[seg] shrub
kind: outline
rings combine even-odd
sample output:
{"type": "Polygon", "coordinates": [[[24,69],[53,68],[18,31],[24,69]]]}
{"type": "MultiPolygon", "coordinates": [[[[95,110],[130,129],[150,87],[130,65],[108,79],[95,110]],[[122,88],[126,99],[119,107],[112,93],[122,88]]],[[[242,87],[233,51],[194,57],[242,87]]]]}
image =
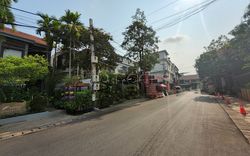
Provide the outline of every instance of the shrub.
{"type": "Polygon", "coordinates": [[[125,86],[124,90],[124,94],[125,98],[130,99],[132,99],[138,97],[138,89],[136,85],[134,84],[130,84],[126,86],[125,86]]]}
{"type": "Polygon", "coordinates": [[[37,95],[35,96],[34,96],[32,100],[28,103],[28,107],[31,112],[39,112],[44,111],[47,106],[47,97],[41,95],[37,95]]]}
{"type": "Polygon", "coordinates": [[[64,107],[67,113],[72,114],[76,114],[77,111],[78,113],[78,107],[76,103],[74,102],[76,101],[67,101],[64,103],[64,107]]]}
{"type": "Polygon", "coordinates": [[[0,91],[0,103],[3,102],[5,102],[7,99],[5,94],[1,88],[0,91]]]}
{"type": "Polygon", "coordinates": [[[122,82],[123,78],[124,80],[124,75],[114,74],[107,71],[102,71],[100,75],[100,86],[101,86],[97,96],[98,98],[98,107],[100,108],[104,108],[109,106],[113,104],[122,100],[123,99],[122,82]]]}
{"type": "Polygon", "coordinates": [[[85,91],[78,92],[75,94],[75,98],[73,100],[69,101],[67,101],[64,103],[64,107],[67,112],[71,114],[75,114],[87,112],[92,110],[93,108],[93,106],[91,98],[91,92],[89,90],[85,90],[85,91]]]}
{"type": "Polygon", "coordinates": [[[98,94],[98,98],[97,103],[98,101],[98,107],[100,108],[104,108],[108,107],[114,103],[112,102],[114,102],[112,97],[111,94],[107,93],[99,92],[98,94]]]}
{"type": "Polygon", "coordinates": [[[18,86],[2,86],[0,90],[1,90],[0,93],[1,94],[0,97],[1,102],[20,102],[25,100],[29,100],[29,94],[24,87],[18,86]]]}

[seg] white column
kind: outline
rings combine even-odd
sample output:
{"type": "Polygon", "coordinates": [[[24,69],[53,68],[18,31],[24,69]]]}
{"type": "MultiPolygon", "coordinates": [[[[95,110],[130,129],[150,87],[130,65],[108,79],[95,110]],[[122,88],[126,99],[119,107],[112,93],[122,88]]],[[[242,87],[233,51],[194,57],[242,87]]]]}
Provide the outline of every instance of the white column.
{"type": "Polygon", "coordinates": [[[28,54],[29,45],[27,44],[25,44],[24,55],[25,56],[29,55],[28,54]]]}

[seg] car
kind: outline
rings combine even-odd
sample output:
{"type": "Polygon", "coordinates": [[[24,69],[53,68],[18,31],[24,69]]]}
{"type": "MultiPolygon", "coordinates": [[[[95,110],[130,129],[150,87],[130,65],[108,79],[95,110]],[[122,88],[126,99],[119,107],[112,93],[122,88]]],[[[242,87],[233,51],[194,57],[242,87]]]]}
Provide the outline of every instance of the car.
{"type": "Polygon", "coordinates": [[[178,93],[182,92],[182,90],[181,86],[175,86],[176,93],[178,93]]]}

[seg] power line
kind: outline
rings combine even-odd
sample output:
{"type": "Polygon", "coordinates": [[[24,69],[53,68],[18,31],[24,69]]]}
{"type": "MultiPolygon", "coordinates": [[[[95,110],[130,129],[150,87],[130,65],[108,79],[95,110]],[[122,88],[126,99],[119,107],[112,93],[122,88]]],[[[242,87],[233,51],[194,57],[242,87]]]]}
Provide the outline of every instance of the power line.
{"type": "Polygon", "coordinates": [[[149,13],[147,16],[150,16],[162,10],[163,9],[164,9],[178,2],[180,0],[176,0],[174,1],[173,1],[164,6],[149,13]]]}
{"type": "Polygon", "coordinates": [[[38,19],[33,18],[19,14],[14,13],[15,18],[18,18],[31,23],[35,23],[36,25],[36,22],[38,19]]]}
{"type": "Polygon", "coordinates": [[[208,3],[203,5],[198,8],[183,15],[179,17],[178,17],[175,19],[160,27],[155,30],[157,31],[162,30],[162,29],[171,27],[181,22],[186,20],[191,17],[199,13],[207,8],[208,6],[217,1],[218,0],[213,0],[209,2],[208,3]]]}
{"type": "Polygon", "coordinates": [[[173,14],[163,18],[156,20],[151,23],[152,24],[158,23],[166,19],[179,15],[184,13],[188,11],[197,7],[199,7],[211,1],[212,0],[208,0],[204,1],[193,6],[186,9],[173,14]]]}
{"type": "Polygon", "coordinates": [[[0,21],[1,24],[4,24],[18,26],[22,27],[33,28],[37,29],[40,27],[30,25],[22,24],[15,23],[9,22],[2,22],[0,21]]]}
{"type": "Polygon", "coordinates": [[[14,10],[15,10],[29,14],[37,16],[41,17],[40,16],[38,13],[35,13],[21,9],[9,6],[1,4],[0,5],[14,10]]]}

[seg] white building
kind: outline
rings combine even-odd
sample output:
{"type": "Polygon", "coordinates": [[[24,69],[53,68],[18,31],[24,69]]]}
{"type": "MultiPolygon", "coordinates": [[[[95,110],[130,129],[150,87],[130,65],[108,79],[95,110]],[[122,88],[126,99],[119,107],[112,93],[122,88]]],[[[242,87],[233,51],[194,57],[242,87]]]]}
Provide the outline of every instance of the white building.
{"type": "Polygon", "coordinates": [[[159,55],[158,62],[150,72],[150,75],[154,75],[158,82],[170,82],[168,83],[173,84],[178,81],[179,75],[179,70],[175,64],[171,62],[168,52],[165,50],[163,50],[158,52],[159,55]]]}
{"type": "Polygon", "coordinates": [[[120,73],[118,74],[126,74],[124,73],[128,72],[129,67],[133,67],[134,66],[134,62],[128,58],[126,57],[120,57],[120,61],[121,62],[117,63],[117,67],[116,67],[115,72],[116,74],[120,73]]]}

